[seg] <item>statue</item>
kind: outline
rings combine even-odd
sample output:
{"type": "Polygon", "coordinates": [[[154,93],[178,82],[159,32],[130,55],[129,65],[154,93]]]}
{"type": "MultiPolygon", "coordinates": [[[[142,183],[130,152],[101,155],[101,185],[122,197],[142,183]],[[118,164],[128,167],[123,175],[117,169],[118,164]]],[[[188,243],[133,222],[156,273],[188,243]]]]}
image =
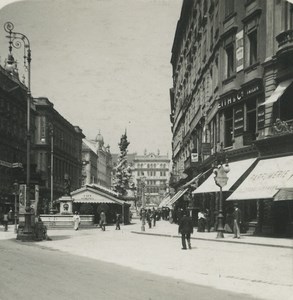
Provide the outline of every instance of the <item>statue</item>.
{"type": "Polygon", "coordinates": [[[71,182],[70,178],[68,174],[65,174],[64,177],[64,195],[69,196],[70,196],[71,188],[71,182]]]}

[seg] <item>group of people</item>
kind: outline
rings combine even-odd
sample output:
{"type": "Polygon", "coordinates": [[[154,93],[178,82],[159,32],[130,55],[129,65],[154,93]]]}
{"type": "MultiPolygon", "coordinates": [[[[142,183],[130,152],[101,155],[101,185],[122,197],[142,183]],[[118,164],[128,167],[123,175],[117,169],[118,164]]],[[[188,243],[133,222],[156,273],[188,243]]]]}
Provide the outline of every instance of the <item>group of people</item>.
{"type": "MultiPolygon", "coordinates": [[[[181,235],[182,249],[185,250],[188,248],[191,249],[191,235],[193,232],[193,223],[192,219],[185,210],[184,212],[183,210],[183,215],[180,219],[178,223],[178,231],[181,235]]],[[[232,214],[233,222],[233,231],[234,235],[233,238],[240,238],[240,228],[242,217],[241,210],[239,209],[237,204],[235,202],[234,206],[234,210],[232,214]]],[[[209,218],[209,211],[207,210],[205,214],[202,210],[198,214],[198,232],[204,232],[205,230],[205,226],[207,226],[208,231],[210,231],[209,218]]]]}
{"type": "MultiPolygon", "coordinates": [[[[106,215],[104,211],[103,210],[100,212],[100,216],[99,227],[103,230],[101,231],[105,231],[106,225],[107,224],[106,219],[106,215]]],[[[78,230],[81,223],[81,219],[79,214],[76,210],[74,216],[73,214],[73,219],[72,219],[74,227],[74,230],[78,230]]],[[[120,230],[121,216],[121,214],[120,213],[116,213],[116,218],[115,222],[116,226],[115,230],[120,230]]]]}
{"type": "Polygon", "coordinates": [[[158,218],[158,213],[153,207],[153,210],[149,209],[142,208],[140,212],[140,219],[143,220],[141,219],[145,218],[148,224],[149,228],[155,227],[156,226],[156,222],[158,218]]]}

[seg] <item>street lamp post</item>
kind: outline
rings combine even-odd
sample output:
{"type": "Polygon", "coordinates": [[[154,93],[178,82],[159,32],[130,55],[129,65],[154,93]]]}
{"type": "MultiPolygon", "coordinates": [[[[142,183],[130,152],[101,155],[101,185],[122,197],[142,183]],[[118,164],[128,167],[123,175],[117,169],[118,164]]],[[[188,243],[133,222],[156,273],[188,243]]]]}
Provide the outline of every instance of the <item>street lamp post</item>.
{"type": "Polygon", "coordinates": [[[143,176],[142,178],[141,176],[141,183],[140,181],[141,187],[142,207],[141,214],[141,218],[142,222],[141,231],[145,231],[145,221],[146,217],[145,204],[145,179],[147,179],[143,176]]]}
{"type": "Polygon", "coordinates": [[[4,29],[8,34],[7,38],[9,39],[9,49],[10,55],[13,47],[19,50],[23,45],[24,51],[24,65],[27,70],[28,74],[27,97],[27,130],[26,134],[27,140],[27,149],[26,164],[27,162],[26,171],[26,181],[27,191],[26,195],[25,218],[25,223],[23,231],[23,235],[19,237],[19,239],[26,240],[33,240],[33,232],[31,224],[31,211],[29,195],[30,183],[30,165],[31,143],[31,132],[30,119],[31,97],[31,55],[30,42],[28,38],[24,34],[13,31],[14,27],[13,23],[7,21],[4,25],[4,29]]]}
{"type": "Polygon", "coordinates": [[[54,186],[53,182],[54,172],[54,131],[52,123],[49,123],[49,131],[51,148],[50,165],[50,214],[53,214],[53,206],[54,186]]]}
{"type": "Polygon", "coordinates": [[[14,194],[15,198],[14,209],[14,233],[17,233],[17,199],[18,195],[19,185],[16,181],[14,184],[14,194]]]}
{"type": "Polygon", "coordinates": [[[215,177],[214,177],[216,185],[220,187],[220,195],[219,204],[218,223],[217,234],[217,238],[224,238],[224,232],[223,217],[224,219],[223,212],[223,194],[222,189],[227,183],[228,179],[227,174],[230,170],[227,159],[225,165],[221,164],[217,167],[214,170],[215,177]]]}

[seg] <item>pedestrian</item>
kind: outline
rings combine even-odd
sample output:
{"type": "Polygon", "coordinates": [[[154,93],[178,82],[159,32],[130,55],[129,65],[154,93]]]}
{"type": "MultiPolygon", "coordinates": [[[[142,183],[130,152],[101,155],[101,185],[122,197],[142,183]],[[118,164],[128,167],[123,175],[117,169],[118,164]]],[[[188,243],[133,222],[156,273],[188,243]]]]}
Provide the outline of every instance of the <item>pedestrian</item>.
{"type": "Polygon", "coordinates": [[[4,231],[7,231],[8,229],[8,214],[6,211],[3,216],[3,221],[4,231]]]}
{"type": "Polygon", "coordinates": [[[153,210],[152,214],[153,222],[153,227],[157,226],[156,225],[157,213],[154,207],[153,210]]]}
{"type": "Polygon", "coordinates": [[[147,222],[150,229],[152,226],[151,217],[152,219],[152,213],[150,209],[148,209],[146,217],[147,218],[147,222]]]}
{"type": "Polygon", "coordinates": [[[100,214],[100,226],[103,232],[104,231],[105,231],[106,220],[106,216],[104,211],[102,210],[100,214]]]}
{"type": "Polygon", "coordinates": [[[205,220],[207,231],[210,232],[211,224],[211,217],[210,210],[208,209],[206,209],[205,216],[205,220]]]}
{"type": "Polygon", "coordinates": [[[74,216],[73,214],[73,219],[74,229],[77,231],[79,228],[79,226],[81,222],[79,214],[76,210],[74,216]]]}
{"type": "Polygon", "coordinates": [[[115,230],[120,230],[121,215],[118,213],[116,215],[116,226],[115,230]]]}
{"type": "Polygon", "coordinates": [[[205,230],[205,215],[203,211],[204,210],[200,210],[198,213],[198,230],[196,231],[200,232],[204,232],[205,230]]]}
{"type": "Polygon", "coordinates": [[[187,249],[186,244],[186,239],[187,241],[189,249],[191,249],[191,246],[190,237],[193,232],[193,225],[191,217],[189,217],[186,211],[182,213],[184,214],[183,215],[181,219],[180,219],[178,231],[181,236],[182,246],[182,250],[186,250],[187,249]]]}
{"type": "Polygon", "coordinates": [[[232,215],[233,217],[233,227],[234,237],[232,238],[236,238],[240,239],[240,231],[241,215],[241,210],[239,209],[237,204],[235,202],[234,207],[234,211],[232,215]]]}

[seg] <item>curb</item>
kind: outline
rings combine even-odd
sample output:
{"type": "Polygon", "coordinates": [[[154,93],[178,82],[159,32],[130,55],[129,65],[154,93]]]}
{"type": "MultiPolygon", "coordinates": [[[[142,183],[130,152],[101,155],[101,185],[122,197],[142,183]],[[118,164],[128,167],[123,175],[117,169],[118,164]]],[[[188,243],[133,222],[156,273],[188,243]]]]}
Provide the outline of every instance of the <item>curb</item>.
{"type": "MultiPolygon", "coordinates": [[[[271,247],[280,248],[293,249],[293,246],[280,245],[268,244],[252,242],[243,242],[238,240],[238,241],[225,240],[219,239],[200,238],[198,237],[191,237],[191,239],[198,240],[215,242],[228,243],[239,244],[243,244],[257,246],[271,247]]],[[[181,236],[177,235],[166,234],[154,233],[150,233],[135,231],[131,231],[131,233],[138,234],[147,235],[158,236],[174,238],[181,238],[181,236]]]]}

